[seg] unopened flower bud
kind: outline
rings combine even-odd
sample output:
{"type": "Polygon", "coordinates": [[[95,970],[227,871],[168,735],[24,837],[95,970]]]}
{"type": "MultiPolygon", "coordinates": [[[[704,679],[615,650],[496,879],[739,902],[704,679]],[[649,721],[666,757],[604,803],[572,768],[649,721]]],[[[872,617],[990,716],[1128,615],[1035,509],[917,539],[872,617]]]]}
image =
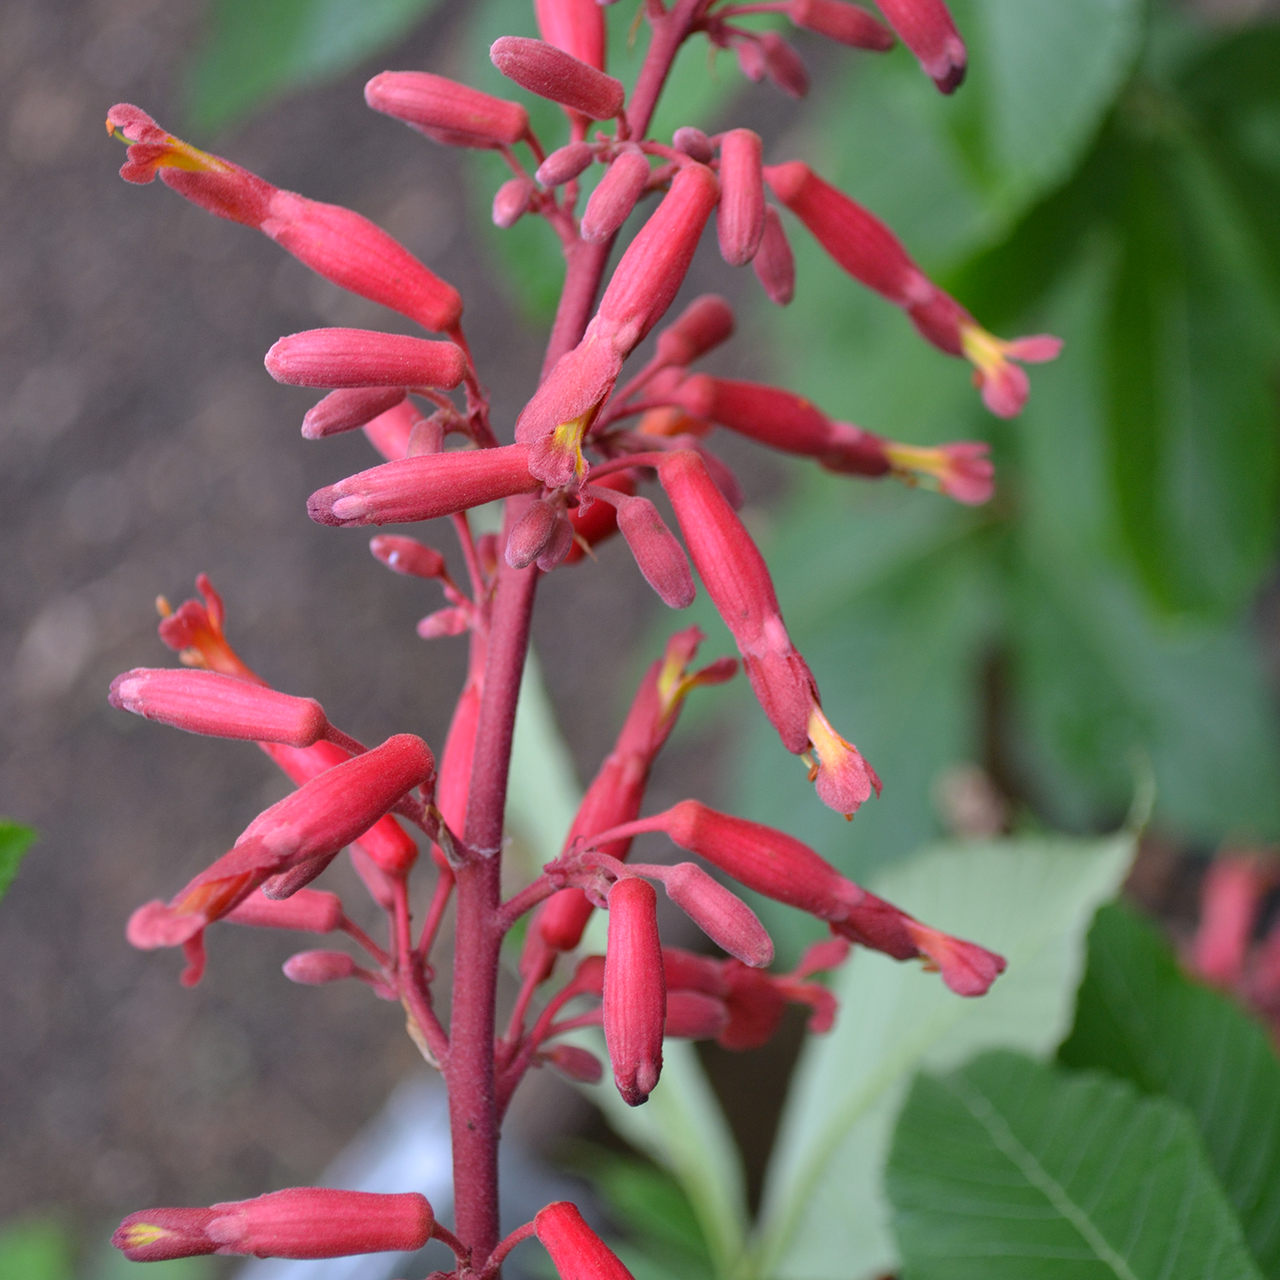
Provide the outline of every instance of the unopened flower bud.
{"type": "Polygon", "coordinates": [[[535,0],[535,12],[539,31],[544,41],[564,51],[580,61],[601,71],[605,71],[606,45],[606,31],[603,10],[596,0],[535,0]]]}
{"type": "Polygon", "coordinates": [[[765,203],[762,170],[762,142],[759,135],[748,129],[732,129],[723,136],[720,147],[720,170],[721,198],[717,213],[717,228],[721,255],[730,266],[742,266],[753,259],[760,246],[765,227],[765,203]]]}
{"type": "Polygon", "coordinates": [[[495,195],[492,210],[492,221],[500,228],[507,229],[513,226],[528,210],[535,188],[531,180],[526,177],[513,177],[502,184],[495,195]]]}
{"type": "Polygon", "coordinates": [[[389,462],[405,458],[413,430],[423,416],[416,404],[408,399],[372,419],[363,426],[363,433],[376,450],[389,462]]]}
{"type": "MultiPolygon", "coordinates": [[[[557,187],[577,177],[593,163],[596,157],[595,147],[584,141],[576,141],[567,144],[550,153],[537,169],[535,176],[542,185],[548,188],[557,187]]],[[[593,6],[596,0],[588,0],[593,6]]]]}
{"type": "Polygon", "coordinates": [[[399,119],[436,141],[448,145],[479,147],[511,146],[528,135],[529,123],[526,109],[518,103],[503,100],[441,76],[417,71],[389,72],[376,75],[365,87],[365,100],[372,109],[399,119]]]}
{"type": "Polygon", "coordinates": [[[466,372],[466,356],[455,343],[429,341],[408,336],[355,329],[331,328],[301,332],[278,339],[264,359],[269,373],[280,383],[315,387],[420,386],[452,389],[461,384],[466,372]]]}
{"type": "MultiPolygon", "coordinates": [[[[699,297],[689,304],[673,323],[659,333],[656,346],[656,360],[670,366],[686,366],[729,339],[735,331],[735,316],[727,301],[718,295],[708,294],[699,297]]],[[[655,384],[651,384],[650,391],[655,390],[655,384]]]]}
{"type": "Polygon", "coordinates": [[[589,1227],[576,1207],[568,1202],[556,1202],[545,1207],[534,1217],[535,1234],[548,1253],[561,1280],[632,1280],[631,1274],[621,1261],[589,1227]]]}
{"type": "Polygon", "coordinates": [[[110,705],[190,732],[233,739],[276,742],[298,747],[308,747],[323,737],[329,725],[322,707],[313,699],[294,697],[233,676],[205,670],[137,668],[116,677],[109,690],[110,705]]]}
{"type": "Polygon", "coordinates": [[[707,135],[702,130],[692,126],[682,126],[673,133],[672,144],[674,149],[703,164],[709,164],[714,154],[712,145],[707,135]]]}
{"type": "Polygon", "coordinates": [[[289,980],[302,985],[324,985],[352,977],[356,971],[356,966],[351,956],[344,952],[324,950],[310,950],[294,954],[284,962],[283,972],[289,980]]]}
{"type": "Polygon", "coordinates": [[[810,81],[807,69],[795,48],[775,32],[767,31],[760,34],[759,42],[766,73],[772,82],[790,96],[798,99],[807,96],[810,81]]]}
{"type": "MultiPolygon", "coordinates": [[[[567,1044],[557,1044],[539,1051],[539,1057],[553,1066],[569,1079],[579,1083],[592,1084],[599,1083],[603,1075],[603,1066],[596,1054],[578,1046],[567,1044]]],[[[590,0],[594,6],[596,0],[590,0]]]]}
{"type": "Polygon", "coordinates": [[[664,872],[662,882],[669,898],[687,914],[709,938],[725,951],[752,967],[763,968],[771,964],[775,953],[772,940],[756,915],[742,900],[693,863],[679,863],[664,872]]]}
{"type": "Polygon", "coordinates": [[[580,234],[588,243],[604,243],[621,227],[644,192],[650,177],[650,166],[644,153],[636,146],[628,145],[613,159],[600,182],[590,196],[580,224],[580,234]]]}
{"type": "Polygon", "coordinates": [[[642,497],[623,497],[618,500],[617,523],[645,579],[669,608],[682,609],[692,604],[696,590],[685,552],[666,525],[652,502],[642,497]]]}
{"type": "Polygon", "coordinates": [[[424,640],[462,635],[468,631],[471,625],[471,616],[467,611],[457,607],[445,607],[422,618],[416,625],[416,633],[424,640]]]}
{"type": "Polygon", "coordinates": [[[570,108],[595,120],[606,120],[620,115],[625,99],[625,89],[621,82],[567,52],[543,41],[506,35],[491,45],[490,59],[503,74],[531,92],[570,108]]]}
{"type": "Polygon", "coordinates": [[[547,542],[536,561],[537,568],[544,573],[550,573],[564,561],[573,545],[573,527],[563,509],[559,509],[556,515],[556,519],[547,542]]]}
{"type": "Polygon", "coordinates": [[[303,888],[285,900],[270,899],[259,893],[251,894],[222,918],[227,922],[256,927],[322,933],[329,933],[339,928],[344,918],[342,903],[336,894],[303,888]]]}
{"type": "Polygon", "coordinates": [[[964,43],[945,4],[940,0],[883,0],[878,6],[898,35],[917,57],[922,67],[943,93],[950,94],[963,82],[967,65],[967,54],[964,43]]]}
{"type": "Polygon", "coordinates": [[[646,1101],[659,1079],[662,1063],[662,1041],[666,1007],[661,947],[658,934],[655,890],[645,881],[631,876],[616,881],[609,891],[609,929],[605,963],[603,1017],[605,1036],[617,1088],[627,1105],[636,1106],[646,1101]]]}
{"type": "Polygon", "coordinates": [[[554,529],[557,517],[557,507],[544,499],[530,503],[510,531],[505,552],[506,561],[512,568],[523,569],[535,562],[545,549],[554,529]]]}
{"type": "Polygon", "coordinates": [[[753,269],[768,299],[776,305],[785,306],[793,300],[795,289],[795,265],[794,256],[779,215],[772,206],[766,206],[764,231],[759,249],[752,261],[753,269]]]}
{"type": "Polygon", "coordinates": [[[359,387],[332,391],[308,411],[304,417],[301,430],[304,438],[314,440],[361,427],[406,400],[406,387],[359,387]]]}
{"type": "Polygon", "coordinates": [[[851,47],[875,51],[888,51],[895,43],[893,33],[863,7],[841,0],[788,0],[786,11],[789,18],[796,26],[810,30],[851,47]]]}
{"type": "Polygon", "coordinates": [[[399,535],[378,535],[370,540],[370,550],[374,557],[397,573],[428,579],[438,579],[447,575],[445,559],[441,553],[412,538],[399,535]]]}
{"type": "Polygon", "coordinates": [[[697,1040],[717,1039],[729,1022],[729,1011],[721,999],[701,992],[688,990],[674,990],[667,993],[667,1011],[663,1035],[673,1038],[697,1040]]]}
{"type": "Polygon", "coordinates": [[[765,77],[767,70],[765,55],[755,35],[733,41],[733,47],[740,69],[747,78],[756,83],[761,82],[765,77]]]}
{"type": "Polygon", "coordinates": [[[308,501],[308,515],[318,523],[341,526],[415,522],[452,514],[501,498],[537,489],[540,482],[529,473],[529,447],[519,444],[489,449],[464,450],[405,458],[364,471],[314,493],[308,501]]]}

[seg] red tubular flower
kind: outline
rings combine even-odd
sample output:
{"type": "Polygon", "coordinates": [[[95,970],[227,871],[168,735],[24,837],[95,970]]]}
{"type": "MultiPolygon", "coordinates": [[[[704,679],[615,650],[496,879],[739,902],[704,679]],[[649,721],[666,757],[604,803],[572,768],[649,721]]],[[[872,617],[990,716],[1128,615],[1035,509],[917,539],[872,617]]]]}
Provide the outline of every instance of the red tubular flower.
{"type": "Polygon", "coordinates": [[[537,489],[540,482],[529,473],[529,446],[519,444],[490,449],[457,451],[409,457],[375,467],[315,492],[308,501],[308,515],[319,523],[346,527],[422,521],[463,511],[490,501],[537,489]]]}
{"type": "Polygon", "coordinates": [[[734,334],[736,323],[734,313],[726,300],[715,294],[706,294],[693,300],[673,323],[660,332],[656,342],[655,362],[667,366],[686,366],[729,339],[734,334]]]}
{"type": "Polygon", "coordinates": [[[351,956],[344,952],[324,950],[310,950],[294,954],[284,962],[283,971],[288,980],[301,985],[325,985],[352,977],[356,974],[357,968],[351,956]]]}
{"type": "MultiPolygon", "coordinates": [[[[662,658],[652,664],[641,683],[613,749],[603,763],[585,794],[566,839],[564,850],[567,854],[579,839],[635,819],[641,807],[652,763],[674,729],[687,694],[697,685],[719,683],[732,677],[737,665],[731,660],[722,660],[691,674],[688,669],[704,636],[698,627],[691,627],[671,637],[662,658]]],[[[593,907],[581,889],[569,888],[555,894],[541,908],[529,932],[555,951],[572,951],[578,946],[593,907]]],[[[624,861],[630,849],[629,839],[602,845],[601,852],[624,861]]]]}
{"type": "Polygon", "coordinates": [[[891,48],[895,43],[893,34],[869,12],[860,6],[840,0],[789,0],[786,11],[789,18],[796,26],[810,30],[852,47],[882,52],[891,48]]]}
{"type": "Polygon", "coordinates": [[[270,899],[260,894],[251,894],[223,917],[226,922],[256,927],[322,933],[329,933],[339,928],[344,918],[342,903],[336,894],[303,888],[285,900],[270,899]]]}
{"type": "Polygon", "coordinates": [[[802,656],[796,651],[785,628],[766,563],[742,523],[711,478],[701,458],[688,450],[669,453],[659,466],[659,478],[674,507],[693,562],[725,624],[733,634],[758,701],[777,730],[784,746],[795,755],[812,751],[818,758],[813,774],[819,797],[830,807],[849,816],[880,786],[879,779],[855,748],[836,733],[822,711],[815,682],[802,656]]]}
{"type": "Polygon", "coordinates": [[[772,82],[790,96],[799,99],[807,95],[810,81],[806,67],[796,50],[782,37],[775,32],[767,31],[759,34],[758,43],[763,58],[764,70],[772,82]]]}
{"type": "Polygon", "coordinates": [[[795,267],[794,256],[777,211],[771,206],[767,206],[765,212],[765,226],[759,250],[752,260],[753,269],[768,299],[776,305],[785,306],[793,300],[795,287],[795,267]]]}
{"type": "Polygon", "coordinates": [[[615,882],[608,893],[609,921],[603,992],[603,1026],[617,1090],[628,1105],[637,1106],[646,1101],[659,1079],[662,1063],[662,1041],[666,1010],[665,984],[656,914],[656,892],[646,880],[628,876],[615,882]]]}
{"type": "Polygon", "coordinates": [[[620,495],[613,504],[617,506],[617,523],[645,579],[669,608],[682,609],[692,604],[696,590],[685,553],[651,502],[643,497],[620,495]]]}
{"type": "Polygon", "coordinates": [[[748,129],[733,129],[724,134],[720,146],[720,168],[721,198],[717,213],[717,227],[720,251],[725,262],[732,266],[741,266],[752,260],[760,247],[765,228],[765,203],[762,170],[763,145],[759,135],[748,129]]]}
{"type": "Polygon", "coordinates": [[[412,401],[407,400],[372,419],[363,425],[363,433],[376,450],[388,461],[400,460],[407,456],[409,441],[414,428],[424,417],[412,401]]]}
{"type": "Polygon", "coordinates": [[[1243,976],[1247,952],[1264,895],[1273,879],[1255,856],[1219,856],[1211,865],[1201,888],[1201,916],[1192,951],[1194,967],[1210,982],[1229,987],[1238,984],[1243,976]]]}
{"type": "Polygon", "coordinates": [[[319,1188],[291,1188],[244,1201],[219,1203],[208,1208],[143,1210],[125,1217],[111,1240],[132,1262],[157,1261],[211,1253],[297,1259],[316,1259],[388,1251],[417,1251],[430,1239],[434,1219],[430,1203],[418,1193],[382,1194],[319,1188]]]}
{"type": "Polygon", "coordinates": [[[420,386],[452,389],[460,385],[466,373],[466,360],[461,348],[450,342],[434,342],[407,336],[355,329],[327,328],[302,332],[280,338],[268,352],[264,362],[273,379],[284,384],[317,387],[420,386]]]}
{"type": "Polygon", "coordinates": [[[556,1044],[538,1051],[537,1058],[550,1064],[571,1080],[581,1083],[592,1084],[599,1083],[603,1076],[603,1067],[598,1057],[586,1049],[571,1044],[556,1044]]]}
{"type": "Polygon", "coordinates": [[[544,41],[571,55],[576,59],[602,72],[606,66],[606,26],[602,7],[594,0],[535,0],[535,12],[539,31],[544,41]]]}
{"type": "Polygon", "coordinates": [[[917,57],[922,67],[943,94],[951,94],[963,81],[967,66],[967,52],[963,41],[945,4],[940,0],[878,0],[879,7],[898,35],[917,57]]]}
{"type": "Polygon", "coordinates": [[[589,1227],[576,1207],[568,1202],[556,1202],[547,1206],[536,1215],[534,1222],[536,1236],[551,1258],[561,1280],[633,1280],[631,1274],[619,1259],[589,1227]]]}
{"type": "Polygon", "coordinates": [[[374,110],[397,118],[435,141],[447,145],[487,148],[512,145],[529,136],[528,114],[521,104],[497,98],[441,76],[418,71],[388,72],[377,75],[366,84],[364,92],[366,103],[374,110]]]}
{"type": "Polygon", "coordinates": [[[628,144],[613,160],[589,199],[580,224],[580,236],[589,243],[603,243],[616,233],[626,220],[646,189],[651,172],[647,157],[638,147],[628,144]]]}
{"type": "Polygon", "coordinates": [[[443,333],[456,327],[462,311],[461,296],[376,225],[351,210],[317,202],[275,187],[229,161],[201,151],[164,132],[148,115],[130,104],[116,104],[108,113],[107,128],[132,144],[120,176],[131,182],[147,184],[157,176],[180,194],[215,215],[258,228],[318,274],[345,289],[407,315],[429,330],[443,333]]]}
{"type": "Polygon", "coordinates": [[[795,213],[838,265],[855,278],[907,312],[921,335],[943,351],[970,359],[988,409],[1000,416],[1011,417],[1021,410],[1027,394],[1026,374],[1008,363],[1011,358],[1035,363],[1054,359],[1062,342],[1046,335],[1005,342],[984,331],[961,305],[927,279],[889,228],[861,206],[813,173],[804,163],[796,161],[764,169],[764,177],[779,200],[795,213]]]}
{"type": "Polygon", "coordinates": [[[315,440],[364,426],[373,419],[402,403],[408,391],[405,387],[343,389],[332,391],[308,411],[304,417],[301,430],[304,439],[315,440]]]}
{"type": "Polygon", "coordinates": [[[966,505],[981,505],[990,499],[994,490],[994,468],[989,457],[989,446],[983,442],[958,442],[931,448],[921,448],[883,441],[883,455],[898,474],[910,477],[923,476],[935,482],[939,491],[966,505]]]}
{"type": "Polygon", "coordinates": [[[757,916],[743,901],[693,863],[681,863],[662,870],[660,877],[668,897],[688,915],[710,939],[725,951],[753,968],[763,968],[772,963],[774,952],[773,943],[757,916]]]}
{"type": "Polygon", "coordinates": [[[568,52],[546,42],[522,37],[507,36],[495,41],[490,50],[490,58],[501,73],[531,92],[561,104],[594,120],[606,120],[620,115],[625,99],[625,89],[621,82],[568,52]]]}
{"type": "Polygon", "coordinates": [[[329,725],[322,707],[313,699],[294,697],[236,677],[211,671],[136,668],[115,678],[109,690],[110,705],[190,732],[233,739],[276,742],[299,748],[311,746],[325,735],[329,725]]]}
{"type": "Polygon", "coordinates": [[[671,397],[690,414],[716,422],[768,446],[788,452],[821,458],[832,450],[832,421],[808,400],[784,389],[753,383],[717,378],[703,373],[684,379],[671,397]]]}
{"type": "Polygon", "coordinates": [[[695,991],[682,990],[668,992],[664,1033],[665,1037],[699,1040],[720,1038],[728,1023],[729,1012],[724,1002],[718,998],[695,991]]]}

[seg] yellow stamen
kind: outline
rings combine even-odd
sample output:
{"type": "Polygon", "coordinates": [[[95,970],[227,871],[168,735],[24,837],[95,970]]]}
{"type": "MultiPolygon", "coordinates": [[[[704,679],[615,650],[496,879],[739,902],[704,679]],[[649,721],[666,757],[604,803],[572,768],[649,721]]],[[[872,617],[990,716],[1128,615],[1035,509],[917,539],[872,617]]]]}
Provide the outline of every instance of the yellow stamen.
{"type": "Polygon", "coordinates": [[[124,1248],[133,1249],[142,1248],[168,1237],[173,1234],[170,1230],[155,1224],[138,1222],[129,1225],[124,1232],[124,1248]]]}
{"type": "Polygon", "coordinates": [[[553,433],[553,447],[560,452],[572,453],[574,460],[574,473],[580,481],[586,472],[586,461],[581,450],[581,442],[596,413],[598,406],[592,406],[588,411],[576,418],[559,425],[553,433]]]}
{"type": "Polygon", "coordinates": [[[895,442],[887,442],[884,451],[891,465],[894,475],[908,485],[917,485],[922,478],[939,483],[946,478],[952,465],[947,455],[940,449],[909,446],[895,442]]]}
{"type": "Polygon", "coordinates": [[[986,376],[992,376],[1006,361],[1007,344],[975,324],[960,326],[961,345],[967,359],[986,376]]]}
{"type": "Polygon", "coordinates": [[[158,614],[163,618],[169,617],[173,612],[172,606],[164,595],[157,595],[155,603],[158,614]]]}

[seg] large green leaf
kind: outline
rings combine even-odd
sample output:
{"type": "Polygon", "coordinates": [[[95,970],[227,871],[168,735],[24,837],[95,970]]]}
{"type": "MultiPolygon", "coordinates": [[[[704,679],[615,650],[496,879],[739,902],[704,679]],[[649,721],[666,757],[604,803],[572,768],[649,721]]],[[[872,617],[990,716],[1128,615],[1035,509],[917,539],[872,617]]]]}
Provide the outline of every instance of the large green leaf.
{"type": "Polygon", "coordinates": [[[921,1077],[914,1086],[898,1123],[886,1178],[894,1206],[894,1226],[911,1280],[1096,1280],[1108,1276],[1123,1280],[1249,1280],[1260,1275],[1244,1244],[1239,1225],[1205,1158],[1192,1122],[1182,1108],[1164,1099],[1144,1098],[1128,1084],[1097,1074],[1067,1074],[1012,1053],[989,1054],[943,1078],[921,1077]]]}
{"type": "Polygon", "coordinates": [[[71,1280],[74,1275],[74,1240],[67,1230],[53,1220],[8,1223],[0,1228],[0,1280],[71,1280]]]}
{"type": "Polygon", "coordinates": [[[1100,1068],[1125,1078],[1147,1093],[1164,1094],[1183,1104],[1195,1118],[1208,1157],[1237,1212],[1252,1251],[1265,1275],[1280,1278],[1280,1063],[1263,1029],[1227,998],[1187,979],[1157,929],[1126,907],[1111,904],[1099,912],[1089,935],[1087,971],[1079,992],[1074,1029],[1059,1051],[1059,1061],[1076,1068],[1100,1068]]]}
{"type": "Polygon", "coordinates": [[[0,897],[3,897],[18,871],[21,861],[36,838],[35,830],[5,819],[0,819],[0,897]]]}
{"type": "Polygon", "coordinates": [[[890,1270],[898,1263],[881,1179],[892,1130],[911,1077],[919,1067],[946,1071],[986,1048],[1007,1047],[1048,1056],[1064,1034],[1083,962],[1084,933],[1098,904],[1113,895],[1133,855],[1132,837],[1118,836],[1105,841],[1019,840],[943,847],[888,869],[871,883],[876,892],[936,927],[982,943],[1007,957],[1009,969],[982,999],[964,1000],[948,992],[936,975],[871,952],[859,952],[835,982],[841,1013],[834,1032],[807,1042],[791,1087],[767,1178],[761,1228],[749,1274],[781,1280],[854,1280],[890,1270]]]}
{"type": "Polygon", "coordinates": [[[190,69],[188,88],[189,114],[195,127],[206,132],[220,128],[289,91],[343,74],[377,50],[392,43],[437,4],[439,0],[213,0],[207,37],[190,69]]]}

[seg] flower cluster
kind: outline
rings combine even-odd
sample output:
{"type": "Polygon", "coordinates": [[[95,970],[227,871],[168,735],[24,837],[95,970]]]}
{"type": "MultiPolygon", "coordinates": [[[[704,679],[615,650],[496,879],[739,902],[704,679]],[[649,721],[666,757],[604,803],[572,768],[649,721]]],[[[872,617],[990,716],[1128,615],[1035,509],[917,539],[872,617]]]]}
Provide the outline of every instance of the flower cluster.
{"type": "Polygon", "coordinates": [[[745,75],[802,95],[809,78],[798,53],[780,34],[743,27],[740,17],[766,11],[848,46],[877,52],[901,37],[944,93],[964,77],[966,50],[941,0],[880,0],[887,25],[845,0],[645,1],[653,38],[634,88],[607,74],[604,18],[595,0],[535,0],[542,40],[503,37],[490,56],[512,84],[563,107],[568,138],[548,151],[522,105],[422,71],[383,72],[366,86],[368,105],[444,145],[496,150],[512,170],[492,203],[498,226],[540,216],[563,244],[568,270],[542,376],[503,444],[462,328],[462,300],[453,288],[360,214],[301,197],[170,135],[134,105],[112,107],[107,130],[129,143],[124,179],[162,182],[215,215],[256,227],[325,278],[394,310],[439,338],[330,327],[283,336],[265,356],[275,380],[327,391],[301,423],[307,440],[361,428],[384,461],[313,493],[307,511],[315,522],[344,528],[450,518],[467,571],[455,582],[441,552],[401,533],[374,536],[371,553],[395,573],[439,583],[446,602],[418,624],[422,637],[468,636],[469,668],[439,760],[419,737],[401,733],[370,749],[331,723],[319,702],[268,688],[230,645],[222,601],[206,578],[176,612],[161,600],[160,636],[189,669],[129,670],[111,685],[112,705],[184,730],[257,743],[298,788],[252,821],[226,853],[170,899],[140,906],[127,927],[135,947],[182,947],[188,984],[201,978],[206,932],[219,921],[350,937],[368,958],[313,948],[290,957],[284,973],[303,985],[356,978],[405,1008],[410,1036],[450,1087],[458,1233],[440,1227],[423,1198],[299,1188],[205,1209],[155,1209],[127,1217],[115,1242],[137,1261],[213,1252],[300,1258],[417,1247],[436,1237],[455,1252],[459,1275],[491,1277],[517,1242],[536,1235],[566,1280],[627,1274],[571,1204],[552,1204],[504,1242],[496,1238],[496,1150],[502,1114],[527,1070],[547,1064],[578,1080],[599,1079],[603,1064],[567,1034],[601,1025],[614,1081],[627,1103],[641,1105],[660,1081],[664,1036],[715,1040],[727,1049],[752,1049],[771,1038],[789,1001],[809,1005],[814,1032],[832,1026],[836,1001],[815,975],[841,965],[855,944],[923,963],[960,996],[982,996],[1005,966],[1000,956],[934,929],[849,881],[815,851],[782,832],[687,801],[642,818],[648,775],[693,688],[732,679],[740,664],[785,750],[801,758],[822,802],[850,818],[882,785],[873,768],[828,719],[813,672],[790,639],[767,563],[739,516],[740,486],[709,444],[719,427],[845,475],[925,483],[964,504],[988,501],[994,482],[985,444],[911,447],[832,417],[788,389],[714,377],[693,367],[735,331],[734,313],[721,297],[700,296],[667,321],[710,220],[725,264],[752,267],[769,301],[786,306],[796,290],[795,263],[779,206],[795,216],[841,269],[900,308],[935,348],[971,360],[985,404],[1001,416],[1021,410],[1028,379],[1013,362],[1052,359],[1056,338],[996,339],[920,271],[893,232],[798,160],[766,165],[761,137],[742,127],[711,136],[688,124],[663,142],[648,127],[675,52],[694,35],[734,52],[745,75]],[[699,629],[678,631],[643,679],[616,742],[587,791],[558,858],[513,898],[501,897],[502,820],[516,701],[537,582],[618,532],[663,603],[686,608],[700,579],[739,651],[695,669],[699,629]],[[768,973],[774,946],[758,918],[704,863],[746,888],[815,916],[831,933],[789,974],[768,973]],[[308,887],[344,848],[388,923],[381,944],[351,923],[336,895],[308,887]],[[494,994],[503,938],[532,911],[518,968],[523,982],[504,1033],[494,1026],[494,994]],[[656,885],[728,956],[722,960],[661,945],[656,885]],[[449,907],[457,913],[452,1011],[447,1028],[434,1010],[432,950],[449,907]],[[404,822],[428,837],[435,892],[415,938],[407,888],[419,851],[404,822]],[[699,860],[664,864],[630,861],[633,838],[658,832],[699,860]],[[591,913],[609,912],[605,955],[576,956],[591,913]],[[649,197],[657,199],[610,273],[608,256],[619,231],[649,197]],[[504,499],[502,532],[475,536],[468,512],[504,499]],[[656,480],[675,515],[679,538],[640,487],[656,480]],[[647,360],[623,379],[625,364],[664,322],[647,360]],[[579,213],[583,176],[598,166],[599,178],[579,213]]]}

